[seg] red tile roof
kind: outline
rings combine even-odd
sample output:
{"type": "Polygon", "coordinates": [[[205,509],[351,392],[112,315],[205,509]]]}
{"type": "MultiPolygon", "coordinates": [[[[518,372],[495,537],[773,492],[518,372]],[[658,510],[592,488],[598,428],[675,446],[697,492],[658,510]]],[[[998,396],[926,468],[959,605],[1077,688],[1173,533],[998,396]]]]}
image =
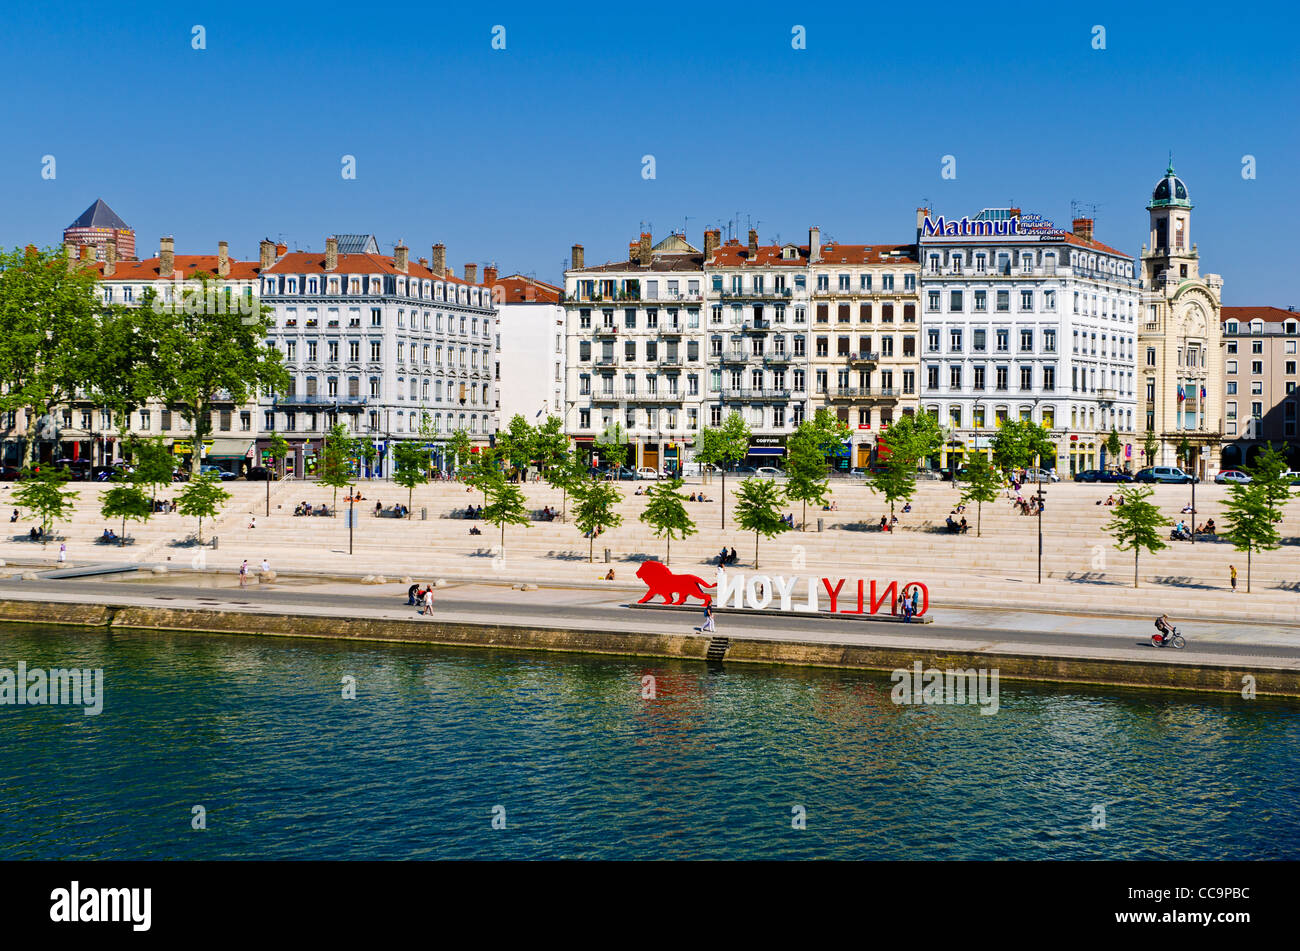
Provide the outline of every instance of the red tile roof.
{"type": "Polygon", "coordinates": [[[1221,311],[1221,321],[1233,320],[1243,324],[1256,319],[1260,319],[1269,322],[1282,322],[1286,320],[1300,320],[1300,313],[1283,308],[1267,306],[1222,306],[1221,311]]]}
{"type": "Polygon", "coordinates": [[[1089,241],[1071,233],[1065,233],[1065,243],[1088,249],[1097,252],[1105,253],[1127,258],[1131,258],[1132,256],[1122,251],[1100,243],[1095,241],[1089,241]]]}
{"type": "MultiPolygon", "coordinates": [[[[752,256],[748,246],[734,240],[717,248],[707,264],[713,267],[770,267],[789,266],[802,268],[808,265],[809,249],[808,245],[774,245],[760,246],[752,256]],[[796,248],[796,256],[788,259],[782,256],[783,251],[790,247],[796,248]]],[[[915,245],[861,245],[828,244],[821,246],[821,259],[817,264],[869,264],[916,263],[918,259],[915,245]]]]}
{"type": "Polygon", "coordinates": [[[563,288],[519,274],[515,274],[497,279],[492,286],[494,301],[500,293],[499,303],[558,303],[563,288]]]}
{"type": "Polygon", "coordinates": [[[395,267],[392,256],[373,254],[339,254],[337,267],[333,270],[326,272],[326,255],[322,252],[296,251],[285,254],[268,269],[267,273],[308,274],[403,274],[421,279],[440,280],[450,283],[466,285],[471,283],[462,278],[450,275],[438,276],[427,265],[421,265],[418,259],[410,258],[406,272],[401,272],[395,267]]]}
{"type": "MultiPolygon", "coordinates": [[[[175,276],[161,278],[159,272],[159,257],[140,260],[118,261],[114,273],[109,277],[104,276],[104,262],[98,261],[92,263],[99,280],[126,281],[175,280],[175,276]]],[[[218,255],[192,255],[176,254],[174,258],[174,267],[183,279],[188,279],[197,271],[205,271],[216,277],[218,265],[218,255]]],[[[229,262],[230,270],[225,280],[251,280],[258,276],[260,270],[258,261],[242,261],[231,258],[229,262]]]]}

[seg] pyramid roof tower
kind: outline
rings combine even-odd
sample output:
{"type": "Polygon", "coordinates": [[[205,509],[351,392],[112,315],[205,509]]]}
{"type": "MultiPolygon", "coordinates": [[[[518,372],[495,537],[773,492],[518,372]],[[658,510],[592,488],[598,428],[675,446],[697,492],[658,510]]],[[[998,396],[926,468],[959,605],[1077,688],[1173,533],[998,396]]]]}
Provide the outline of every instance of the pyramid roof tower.
{"type": "Polygon", "coordinates": [[[68,228],[99,228],[129,231],[130,227],[101,199],[96,199],[68,228]]]}

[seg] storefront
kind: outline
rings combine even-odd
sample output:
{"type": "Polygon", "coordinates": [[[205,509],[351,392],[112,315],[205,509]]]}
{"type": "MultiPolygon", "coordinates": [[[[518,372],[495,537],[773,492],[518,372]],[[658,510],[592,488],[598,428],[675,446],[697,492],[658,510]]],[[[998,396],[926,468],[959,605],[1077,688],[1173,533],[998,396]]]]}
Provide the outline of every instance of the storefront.
{"type": "Polygon", "coordinates": [[[779,435],[769,435],[751,436],[747,453],[746,464],[756,466],[770,466],[783,467],[783,458],[786,452],[786,437],[783,433],[779,435]]]}

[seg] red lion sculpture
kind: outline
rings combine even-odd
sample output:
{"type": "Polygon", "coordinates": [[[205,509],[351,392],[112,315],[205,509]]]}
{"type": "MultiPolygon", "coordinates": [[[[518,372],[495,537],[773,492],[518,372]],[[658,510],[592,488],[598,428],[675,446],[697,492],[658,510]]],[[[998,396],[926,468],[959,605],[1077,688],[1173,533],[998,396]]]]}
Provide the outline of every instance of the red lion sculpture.
{"type": "Polygon", "coordinates": [[[684,605],[688,597],[700,598],[707,607],[712,601],[712,596],[702,589],[715,586],[694,575],[686,574],[674,574],[662,563],[654,560],[642,562],[635,575],[647,584],[648,589],[646,593],[637,603],[644,603],[657,596],[662,596],[665,604],[684,605]]]}

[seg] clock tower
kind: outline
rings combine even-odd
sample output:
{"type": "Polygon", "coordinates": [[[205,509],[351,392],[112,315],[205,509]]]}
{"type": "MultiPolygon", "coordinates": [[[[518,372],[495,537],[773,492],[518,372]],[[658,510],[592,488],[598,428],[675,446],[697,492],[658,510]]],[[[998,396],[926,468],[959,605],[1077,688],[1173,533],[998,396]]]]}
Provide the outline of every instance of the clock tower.
{"type": "Polygon", "coordinates": [[[1200,275],[1197,247],[1191,241],[1191,203],[1186,186],[1175,173],[1172,159],[1163,178],[1158,181],[1147,206],[1150,227],[1149,244],[1142,248],[1143,294],[1139,320],[1137,362],[1139,435],[1145,443],[1155,442],[1154,456],[1143,459],[1144,465],[1179,465],[1203,477],[1217,470],[1224,424],[1223,357],[1220,319],[1222,278],[1215,274],[1200,275]]]}

